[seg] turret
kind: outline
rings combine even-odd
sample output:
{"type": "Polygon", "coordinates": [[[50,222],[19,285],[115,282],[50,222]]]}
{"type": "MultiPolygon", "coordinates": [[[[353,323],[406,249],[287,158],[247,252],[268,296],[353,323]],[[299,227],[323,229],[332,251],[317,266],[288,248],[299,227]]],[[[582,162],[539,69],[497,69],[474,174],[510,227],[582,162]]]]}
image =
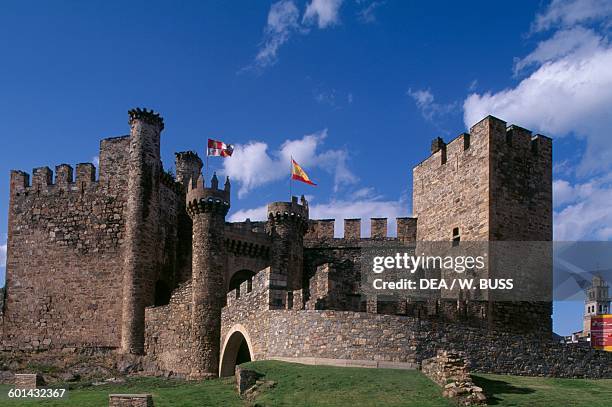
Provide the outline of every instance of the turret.
{"type": "Polygon", "coordinates": [[[121,346],[123,353],[142,354],[144,350],[144,308],[152,302],[153,283],[158,267],[156,256],[159,228],[159,185],[161,171],[160,148],[160,134],[164,127],[163,119],[158,114],[146,109],[137,108],[129,111],[130,138],[129,157],[129,171],[127,191],[127,202],[125,212],[125,239],[126,243],[124,260],[121,346]]]}
{"type": "Polygon", "coordinates": [[[298,301],[293,301],[293,291],[301,289],[303,284],[302,280],[303,268],[303,238],[308,228],[308,222],[309,216],[308,203],[302,195],[300,204],[295,196],[290,202],[275,202],[268,205],[268,223],[267,228],[272,240],[272,256],[271,263],[273,272],[281,279],[285,280],[288,293],[291,293],[286,304],[287,307],[301,309],[302,304],[298,301]]]}
{"type": "Polygon", "coordinates": [[[221,311],[226,297],[225,288],[226,262],[224,235],[225,217],[230,207],[229,180],[226,180],[225,190],[219,189],[216,174],[212,179],[210,188],[206,187],[202,176],[200,175],[195,185],[189,184],[187,193],[186,202],[187,211],[192,220],[192,316],[191,320],[192,328],[193,360],[191,378],[216,377],[218,373],[220,348],[221,320],[221,311]]]}
{"type": "Polygon", "coordinates": [[[198,154],[192,151],[187,151],[185,152],[179,152],[175,154],[176,181],[182,184],[186,189],[188,182],[191,180],[194,184],[201,171],[203,164],[198,154]]]}

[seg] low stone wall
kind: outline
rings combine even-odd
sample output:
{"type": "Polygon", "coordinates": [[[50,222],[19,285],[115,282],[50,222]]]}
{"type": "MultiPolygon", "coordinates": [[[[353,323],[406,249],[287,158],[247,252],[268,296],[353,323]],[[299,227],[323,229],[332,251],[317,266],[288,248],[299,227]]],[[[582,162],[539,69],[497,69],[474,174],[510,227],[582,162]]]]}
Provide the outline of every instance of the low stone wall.
{"type": "MultiPolygon", "coordinates": [[[[474,371],[531,376],[612,378],[612,353],[557,343],[535,337],[466,327],[461,325],[436,323],[400,316],[334,311],[269,311],[265,319],[269,325],[268,333],[261,336],[267,339],[265,354],[266,358],[320,358],[381,361],[420,364],[423,360],[433,357],[439,349],[451,349],[464,352],[474,371]]],[[[245,324],[246,329],[258,322],[254,320],[245,324]]]]}
{"type": "Polygon", "coordinates": [[[153,399],[151,394],[109,394],[109,407],[153,407],[154,405],[153,399]]]}
{"type": "Polygon", "coordinates": [[[475,386],[469,373],[468,366],[462,354],[458,352],[439,350],[434,358],[427,359],[422,362],[422,372],[433,381],[444,389],[443,396],[452,399],[460,405],[482,405],[486,404],[486,398],[481,387],[475,386]]]}
{"type": "Polygon", "coordinates": [[[457,381],[462,382],[471,378],[463,355],[457,352],[438,350],[437,355],[434,357],[423,361],[421,371],[433,381],[442,387],[446,386],[449,382],[453,382],[457,381]]]}
{"type": "Polygon", "coordinates": [[[16,388],[29,389],[34,389],[38,387],[44,386],[44,380],[40,374],[14,374],[14,384],[16,388]]]}

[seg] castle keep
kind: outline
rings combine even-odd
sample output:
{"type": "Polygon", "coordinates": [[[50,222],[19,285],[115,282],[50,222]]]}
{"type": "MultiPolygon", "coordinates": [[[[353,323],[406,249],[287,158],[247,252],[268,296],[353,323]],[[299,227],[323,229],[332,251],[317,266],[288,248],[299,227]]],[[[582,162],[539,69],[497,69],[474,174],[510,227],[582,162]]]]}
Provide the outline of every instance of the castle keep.
{"type": "MultiPolygon", "coordinates": [[[[552,237],[552,140],[488,116],[448,144],[439,138],[432,143],[431,155],[413,169],[413,218],[397,218],[395,234],[387,231],[387,218],[371,218],[371,236],[361,236],[361,219],[344,219],[344,237],[334,237],[334,220],[310,220],[308,203],[303,197],[269,204],[267,221],[225,222],[232,201],[230,180],[201,176],[202,160],[193,152],[176,153],[175,177],[164,170],[160,157],[160,137],[165,125],[162,118],[152,111],[137,109],[129,111],[130,135],[101,140],[98,173],[92,164],[77,164],[75,177],[71,166],[42,167],[34,169],[31,177],[23,171],[11,171],[6,290],[0,332],[2,350],[106,349],[117,354],[140,358],[143,370],[196,378],[233,374],[234,364],[251,359],[274,359],[367,366],[413,367],[448,343],[477,359],[476,368],[507,373],[528,367],[516,363],[516,346],[526,353],[537,353],[528,369],[545,374],[552,363],[554,344],[541,345],[544,337],[551,334],[551,304],[436,299],[428,301],[390,300],[361,294],[360,252],[364,244],[380,241],[550,241],[552,237]],[[488,366],[490,346],[497,346],[498,365],[488,366]]],[[[611,373],[593,367],[601,356],[580,348],[588,357],[582,369],[602,375],[611,373]]]]}

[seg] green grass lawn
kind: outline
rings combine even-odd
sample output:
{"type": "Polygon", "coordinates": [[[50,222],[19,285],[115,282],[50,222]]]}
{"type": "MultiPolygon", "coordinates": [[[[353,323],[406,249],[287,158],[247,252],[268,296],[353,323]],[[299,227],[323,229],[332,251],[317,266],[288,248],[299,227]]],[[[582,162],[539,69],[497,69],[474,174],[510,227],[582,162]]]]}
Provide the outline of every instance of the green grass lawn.
{"type": "Polygon", "coordinates": [[[581,379],[565,379],[498,375],[486,374],[473,375],[474,383],[483,388],[488,398],[488,405],[541,407],[558,406],[574,406],[607,407],[612,406],[612,379],[593,380],[581,379]]]}
{"type": "MultiPolygon", "coordinates": [[[[1,396],[0,397],[0,406],[4,407],[21,406],[96,407],[108,406],[108,395],[114,393],[149,393],[153,395],[155,406],[199,406],[245,406],[237,395],[233,378],[219,379],[200,382],[191,382],[153,378],[134,378],[123,384],[105,385],[80,388],[68,391],[68,398],[44,401],[33,401],[11,400],[6,397],[8,390],[11,386],[0,385],[1,396]]],[[[62,387],[60,384],[53,387],[62,387]]]]}
{"type": "Polygon", "coordinates": [[[243,366],[250,366],[255,370],[265,375],[265,380],[271,380],[277,383],[275,387],[266,391],[262,396],[257,398],[257,403],[262,406],[407,406],[431,407],[436,406],[451,406],[449,402],[441,396],[441,391],[436,385],[418,371],[406,370],[376,369],[301,365],[274,361],[249,362],[243,366]]]}
{"type": "MultiPolygon", "coordinates": [[[[261,406],[424,406],[452,406],[449,401],[441,397],[441,390],[418,371],[311,366],[272,361],[249,362],[245,365],[265,375],[264,379],[276,382],[275,386],[267,390],[257,398],[256,405],[261,406]]],[[[241,406],[245,405],[237,396],[232,378],[221,379],[199,382],[190,382],[152,378],[134,378],[123,384],[84,387],[70,390],[68,399],[50,401],[16,401],[7,399],[6,394],[10,386],[0,386],[0,406],[69,406],[88,407],[107,406],[109,393],[153,393],[155,406],[241,406]]],[[[612,406],[612,380],[556,379],[480,374],[474,376],[476,384],[484,388],[490,405],[507,406],[590,406],[612,406]]]]}

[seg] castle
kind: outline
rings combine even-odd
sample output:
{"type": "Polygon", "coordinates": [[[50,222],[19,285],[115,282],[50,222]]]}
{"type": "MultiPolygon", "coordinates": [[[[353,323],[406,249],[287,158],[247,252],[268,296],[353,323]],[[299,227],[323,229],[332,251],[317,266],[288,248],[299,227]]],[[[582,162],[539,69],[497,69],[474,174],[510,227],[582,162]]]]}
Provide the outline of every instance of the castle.
{"type": "MultiPolygon", "coordinates": [[[[268,221],[230,223],[225,220],[231,205],[230,180],[202,179],[202,161],[195,152],[176,152],[175,177],[164,171],[160,157],[160,138],[165,121],[153,111],[137,109],[129,111],[130,135],[101,140],[98,173],[92,163],[76,164],[76,179],[68,164],[57,165],[54,174],[49,167],[35,168],[31,177],[23,171],[11,171],[6,288],[0,328],[0,348],[11,351],[97,349],[140,358],[144,370],[194,378],[233,374],[234,364],[251,359],[277,359],[346,365],[412,368],[445,343],[452,343],[477,357],[494,343],[503,346],[496,358],[507,361],[505,370],[518,368],[509,343],[531,346],[551,333],[551,303],[503,303],[465,300],[391,301],[361,294],[360,287],[360,247],[372,241],[548,241],[552,239],[552,140],[489,116],[447,144],[440,137],[431,144],[431,155],[413,169],[413,218],[398,218],[396,236],[388,237],[387,219],[371,218],[371,236],[361,236],[360,219],[345,219],[343,238],[334,237],[334,220],[310,220],[308,203],[304,198],[268,204],[268,221]]],[[[541,360],[535,360],[533,369],[546,369],[551,363],[545,350],[541,360]]]]}

